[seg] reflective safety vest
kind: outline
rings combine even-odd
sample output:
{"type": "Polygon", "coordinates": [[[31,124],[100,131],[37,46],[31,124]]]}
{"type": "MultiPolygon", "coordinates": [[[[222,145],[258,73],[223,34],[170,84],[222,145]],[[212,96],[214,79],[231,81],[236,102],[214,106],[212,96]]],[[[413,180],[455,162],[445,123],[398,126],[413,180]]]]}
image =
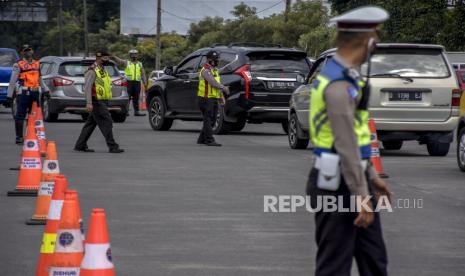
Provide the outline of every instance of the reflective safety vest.
{"type": "MultiPolygon", "coordinates": [[[[345,75],[344,72],[345,68],[334,60],[330,60],[321,71],[314,82],[310,92],[310,111],[309,118],[311,139],[314,146],[314,153],[319,156],[323,152],[334,152],[334,138],[330,123],[327,115],[326,102],[324,98],[324,91],[330,84],[336,81],[344,80],[353,84],[355,95],[351,95],[360,101],[362,94],[362,89],[365,85],[365,81],[357,81],[345,75]]],[[[355,118],[353,128],[358,141],[362,159],[368,159],[371,155],[371,148],[370,141],[371,135],[368,123],[369,117],[369,112],[363,109],[357,108],[354,115],[355,118]]]]}
{"type": "Polygon", "coordinates": [[[101,70],[97,67],[90,68],[95,71],[96,75],[96,79],[95,79],[93,88],[95,93],[94,94],[98,101],[99,100],[110,100],[112,97],[111,83],[111,79],[109,74],[106,69],[101,70]]]}
{"type": "MultiPolygon", "coordinates": [[[[197,95],[200,97],[209,98],[220,98],[221,94],[220,89],[215,88],[210,85],[203,77],[202,74],[204,70],[206,70],[205,65],[201,70],[199,74],[199,82],[198,91],[197,95]]],[[[219,83],[221,83],[220,80],[220,76],[218,70],[219,69],[213,68],[211,71],[213,75],[215,80],[219,83]]]]}
{"type": "Polygon", "coordinates": [[[19,79],[21,87],[22,86],[30,88],[39,88],[40,86],[40,80],[39,82],[40,76],[39,72],[40,68],[40,64],[39,61],[35,60],[34,59],[30,65],[27,60],[20,60],[18,63],[20,70],[19,79]]]}
{"type": "Polygon", "coordinates": [[[125,75],[128,81],[140,81],[141,79],[141,71],[142,65],[140,62],[132,63],[131,61],[127,61],[127,65],[125,69],[125,75]]]}

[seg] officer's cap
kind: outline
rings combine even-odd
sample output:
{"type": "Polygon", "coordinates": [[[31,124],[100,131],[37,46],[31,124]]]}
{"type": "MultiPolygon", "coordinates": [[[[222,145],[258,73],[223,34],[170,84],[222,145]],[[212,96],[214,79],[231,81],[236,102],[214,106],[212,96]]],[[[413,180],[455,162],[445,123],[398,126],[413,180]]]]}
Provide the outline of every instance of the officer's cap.
{"type": "Polygon", "coordinates": [[[332,23],[336,23],[338,31],[349,32],[371,32],[377,30],[378,25],[388,20],[389,16],[388,12],[384,9],[376,6],[366,6],[364,7],[356,8],[331,19],[330,22],[332,23]]]}
{"type": "Polygon", "coordinates": [[[212,50],[210,51],[206,54],[206,57],[209,59],[218,59],[219,57],[219,56],[218,52],[217,52],[213,50],[212,50]]]}
{"type": "Polygon", "coordinates": [[[111,55],[107,52],[108,51],[103,50],[99,51],[96,52],[96,57],[106,57],[111,55]]]}
{"type": "Polygon", "coordinates": [[[129,54],[138,54],[138,50],[134,49],[131,49],[129,52],[129,54]]]}

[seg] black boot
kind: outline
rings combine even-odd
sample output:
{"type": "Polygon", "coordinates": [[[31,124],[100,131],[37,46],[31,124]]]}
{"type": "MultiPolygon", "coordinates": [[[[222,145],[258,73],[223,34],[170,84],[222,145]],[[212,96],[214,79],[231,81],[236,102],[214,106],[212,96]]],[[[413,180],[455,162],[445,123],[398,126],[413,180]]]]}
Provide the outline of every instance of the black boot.
{"type": "Polygon", "coordinates": [[[22,120],[16,120],[15,123],[16,140],[15,142],[20,145],[23,144],[23,133],[24,121],[22,120]]]}

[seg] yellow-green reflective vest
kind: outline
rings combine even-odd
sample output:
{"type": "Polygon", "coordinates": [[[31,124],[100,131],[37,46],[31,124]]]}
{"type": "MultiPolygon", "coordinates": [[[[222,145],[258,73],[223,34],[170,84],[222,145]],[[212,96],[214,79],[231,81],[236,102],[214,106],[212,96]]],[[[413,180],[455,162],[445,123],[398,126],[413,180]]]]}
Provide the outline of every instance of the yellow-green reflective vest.
{"type": "Polygon", "coordinates": [[[131,61],[127,61],[127,65],[125,69],[125,75],[128,81],[140,81],[141,79],[141,71],[142,65],[140,62],[132,63],[131,61]]]}
{"type": "Polygon", "coordinates": [[[97,100],[109,100],[112,98],[111,83],[111,79],[106,69],[100,70],[99,68],[95,68],[96,76],[95,82],[94,83],[95,87],[95,91],[97,100]]]}
{"type": "MultiPolygon", "coordinates": [[[[221,94],[220,89],[215,88],[210,85],[202,76],[203,71],[207,69],[203,68],[202,68],[199,74],[199,82],[198,91],[197,95],[200,97],[209,98],[220,98],[221,94]]],[[[219,83],[221,83],[220,80],[220,76],[218,72],[218,69],[215,68],[211,70],[215,80],[219,83]]]]}
{"type": "MultiPolygon", "coordinates": [[[[317,76],[316,85],[310,90],[310,113],[309,117],[310,127],[310,134],[312,142],[314,146],[314,154],[319,155],[323,152],[332,152],[333,150],[334,138],[330,123],[328,118],[325,99],[324,98],[324,91],[332,81],[332,80],[320,74],[317,76]]],[[[367,159],[371,157],[371,135],[368,123],[369,117],[369,112],[366,110],[357,109],[355,113],[354,127],[354,131],[356,135],[362,158],[367,159]]],[[[362,89],[365,84],[363,81],[358,81],[358,99],[362,98],[362,89]]]]}

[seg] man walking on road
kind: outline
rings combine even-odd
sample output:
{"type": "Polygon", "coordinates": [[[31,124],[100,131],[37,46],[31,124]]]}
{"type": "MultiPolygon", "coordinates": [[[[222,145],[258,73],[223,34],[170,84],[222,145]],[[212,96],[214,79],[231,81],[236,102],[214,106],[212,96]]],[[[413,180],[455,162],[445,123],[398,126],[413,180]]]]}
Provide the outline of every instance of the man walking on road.
{"type": "Polygon", "coordinates": [[[144,116],[147,114],[139,112],[139,98],[141,91],[141,85],[144,85],[144,87],[147,87],[147,80],[144,68],[143,68],[142,64],[138,59],[138,51],[132,48],[129,53],[130,60],[123,60],[114,55],[112,58],[118,65],[125,68],[125,75],[128,82],[127,91],[129,96],[133,103],[134,112],[134,116],[144,116]]]}
{"type": "Polygon", "coordinates": [[[374,193],[390,198],[391,193],[385,182],[378,177],[370,162],[371,151],[368,118],[369,84],[364,82],[360,72],[361,65],[369,60],[377,41],[377,26],[388,19],[389,15],[385,10],[377,7],[365,7],[350,11],[333,19],[337,23],[338,33],[336,42],[338,49],[336,55],[322,68],[311,89],[310,126],[311,138],[314,145],[315,162],[310,174],[307,185],[307,193],[314,209],[318,197],[331,196],[336,202],[337,206],[349,207],[353,198],[360,202],[367,202],[358,211],[320,210],[315,213],[316,233],[316,240],[318,247],[315,276],[350,275],[354,256],[361,276],[387,276],[387,255],[382,233],[379,213],[373,212],[376,201],[371,197],[374,193]]]}
{"type": "Polygon", "coordinates": [[[86,109],[90,114],[86,122],[76,143],[74,150],[84,152],[94,152],[94,150],[88,148],[87,142],[97,125],[98,126],[106,140],[110,153],[120,153],[124,152],[115,141],[113,137],[113,124],[111,116],[108,109],[108,101],[112,98],[111,83],[110,75],[105,68],[105,62],[108,62],[109,58],[109,54],[103,51],[101,51],[96,53],[96,60],[94,64],[89,67],[85,74],[85,79],[84,90],[86,97],[86,109]]]}
{"type": "Polygon", "coordinates": [[[39,60],[33,60],[33,49],[28,45],[24,45],[22,51],[23,59],[13,65],[13,70],[8,87],[7,98],[10,103],[12,102],[13,93],[17,82],[19,79],[19,88],[16,94],[17,109],[14,117],[15,120],[16,144],[23,144],[23,127],[26,116],[31,110],[33,102],[36,102],[39,107],[40,105],[40,91],[41,87],[40,66],[39,60]]]}
{"type": "Polygon", "coordinates": [[[218,104],[226,104],[222,93],[229,96],[229,88],[221,84],[220,76],[217,68],[219,61],[219,54],[213,50],[207,53],[207,63],[202,68],[199,75],[198,99],[203,118],[203,126],[197,141],[198,144],[204,144],[208,146],[220,146],[222,145],[216,142],[213,136],[213,128],[218,110],[218,104]]]}

